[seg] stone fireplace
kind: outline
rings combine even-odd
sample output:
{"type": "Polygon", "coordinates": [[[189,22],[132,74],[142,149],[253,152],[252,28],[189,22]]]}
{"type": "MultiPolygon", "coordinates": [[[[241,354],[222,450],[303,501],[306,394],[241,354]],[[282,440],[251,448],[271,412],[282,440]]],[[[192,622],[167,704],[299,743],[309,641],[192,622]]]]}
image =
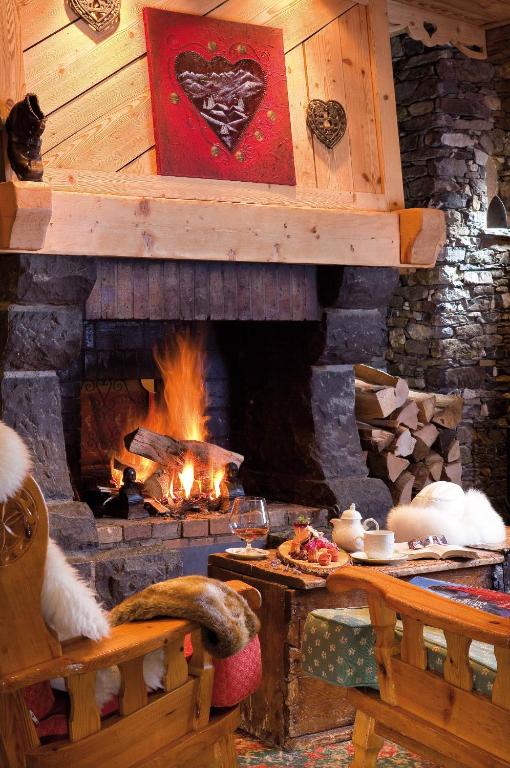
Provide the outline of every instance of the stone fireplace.
{"type": "Polygon", "coordinates": [[[392,502],[385,484],[369,477],[355,423],[353,362],[381,364],[386,343],[385,314],[399,277],[396,269],[372,268],[87,258],[28,254],[4,255],[6,280],[2,288],[0,416],[28,440],[34,456],[34,471],[50,507],[51,532],[108,604],[153,581],[205,568],[206,556],[233,543],[225,514],[191,515],[179,521],[162,516],[133,521],[94,517],[89,503],[94,483],[108,480],[107,446],[96,440],[106,422],[115,428],[117,411],[130,398],[143,396],[142,380],[159,381],[152,351],[156,344],[171,343],[177,333],[199,334],[204,341],[210,441],[243,454],[242,478],[246,492],[265,496],[269,500],[272,530],[283,529],[304,510],[316,525],[326,525],[329,510],[356,502],[365,515],[383,517],[392,502]]]}

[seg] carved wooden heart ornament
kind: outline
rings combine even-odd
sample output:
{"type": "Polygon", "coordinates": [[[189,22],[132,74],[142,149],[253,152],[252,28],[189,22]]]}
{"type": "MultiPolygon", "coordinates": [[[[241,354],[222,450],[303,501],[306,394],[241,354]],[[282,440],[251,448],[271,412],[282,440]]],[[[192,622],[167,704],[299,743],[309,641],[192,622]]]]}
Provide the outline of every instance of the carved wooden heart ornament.
{"type": "Polygon", "coordinates": [[[178,55],[175,61],[175,73],[178,81],[187,97],[224,145],[231,151],[236,147],[242,135],[253,118],[264,95],[266,84],[264,72],[259,63],[251,59],[242,59],[232,63],[222,56],[215,56],[209,62],[196,52],[187,51],[178,55]]]}
{"type": "Polygon", "coordinates": [[[121,0],[67,0],[71,10],[80,17],[96,32],[101,32],[106,30],[116,24],[119,19],[121,0]]]}
{"type": "Polygon", "coordinates": [[[339,102],[332,100],[325,102],[319,99],[315,99],[309,102],[307,113],[307,125],[314,135],[329,149],[333,148],[342,138],[345,134],[347,123],[347,119],[345,111],[343,107],[339,102]]]}

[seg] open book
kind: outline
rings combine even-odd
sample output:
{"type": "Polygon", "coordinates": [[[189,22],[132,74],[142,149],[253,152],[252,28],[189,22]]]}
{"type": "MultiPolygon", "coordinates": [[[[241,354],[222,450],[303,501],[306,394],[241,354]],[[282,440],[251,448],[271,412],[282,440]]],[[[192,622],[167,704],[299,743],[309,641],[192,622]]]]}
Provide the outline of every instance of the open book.
{"type": "Polygon", "coordinates": [[[431,544],[421,548],[417,549],[410,548],[407,542],[395,544],[395,552],[401,554],[406,554],[408,560],[427,559],[443,560],[453,558],[458,558],[471,560],[479,558],[480,553],[475,550],[457,545],[441,544],[431,544]]]}

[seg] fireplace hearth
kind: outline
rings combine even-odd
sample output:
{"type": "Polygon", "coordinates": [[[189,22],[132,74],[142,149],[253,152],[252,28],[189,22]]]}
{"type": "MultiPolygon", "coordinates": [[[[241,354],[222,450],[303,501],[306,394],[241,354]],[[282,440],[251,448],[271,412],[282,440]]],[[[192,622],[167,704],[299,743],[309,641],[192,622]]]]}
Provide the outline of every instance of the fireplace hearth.
{"type": "Polygon", "coordinates": [[[141,426],[180,441],[199,439],[245,458],[238,471],[245,492],[270,499],[271,528],[284,530],[304,509],[315,525],[326,525],[328,511],[337,503],[343,508],[354,501],[367,516],[383,517],[392,501],[383,482],[369,477],[359,440],[354,414],[354,363],[380,364],[385,348],[385,310],[399,278],[396,269],[104,259],[10,253],[3,257],[8,278],[0,288],[2,306],[0,332],[0,416],[28,440],[34,454],[34,472],[48,501],[52,533],[109,604],[150,582],[205,568],[207,555],[236,542],[228,530],[228,497],[240,483],[227,476],[229,461],[215,467],[196,466],[187,499],[182,476],[186,461],[182,453],[172,471],[162,478],[159,463],[147,477],[140,476],[139,455],[119,453],[124,436],[141,426]],[[165,379],[153,356],[153,349],[176,348],[182,336],[203,340],[202,415],[208,429],[192,436],[176,429],[143,423],[139,412],[164,401],[165,379]],[[94,488],[109,488],[115,473],[134,466],[140,482],[152,482],[154,505],[145,519],[100,516],[102,500],[94,488]]]}

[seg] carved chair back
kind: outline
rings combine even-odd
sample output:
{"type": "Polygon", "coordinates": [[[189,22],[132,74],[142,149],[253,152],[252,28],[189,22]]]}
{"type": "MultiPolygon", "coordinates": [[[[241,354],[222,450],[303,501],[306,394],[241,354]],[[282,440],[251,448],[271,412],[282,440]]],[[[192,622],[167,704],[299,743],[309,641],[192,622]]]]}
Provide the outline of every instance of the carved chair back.
{"type": "Polygon", "coordinates": [[[34,479],[28,476],[19,492],[0,506],[0,675],[24,669],[28,667],[60,656],[62,652],[60,644],[44,622],[41,610],[41,597],[48,540],[48,516],[47,509],[41,490],[34,479]]]}

